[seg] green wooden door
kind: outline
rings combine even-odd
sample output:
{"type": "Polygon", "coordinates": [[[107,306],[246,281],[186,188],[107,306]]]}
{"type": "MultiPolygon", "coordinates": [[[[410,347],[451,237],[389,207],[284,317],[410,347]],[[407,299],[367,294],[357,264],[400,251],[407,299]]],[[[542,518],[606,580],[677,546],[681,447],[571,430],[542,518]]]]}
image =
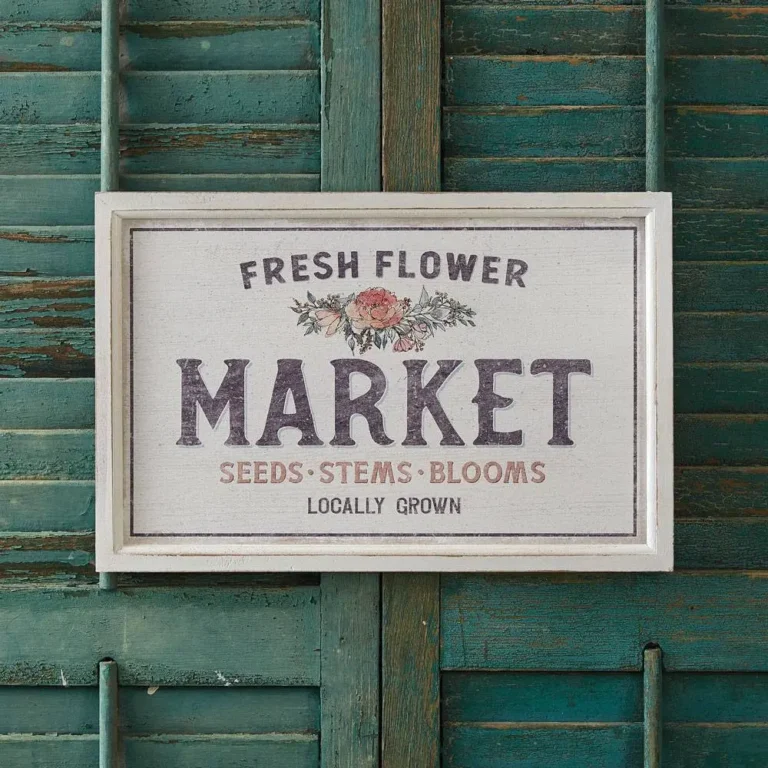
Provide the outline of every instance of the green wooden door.
{"type": "MultiPolygon", "coordinates": [[[[97,664],[106,657],[118,662],[121,748],[127,766],[435,767],[642,766],[642,649],[654,642],[663,650],[663,766],[760,768],[768,763],[767,459],[768,301],[765,243],[768,230],[768,6],[677,3],[668,7],[667,181],[675,196],[676,502],[676,573],[659,575],[334,575],[121,577],[117,591],[100,590],[93,568],[93,192],[99,187],[99,10],[97,0],[0,0],[0,625],[0,766],[94,766],[98,758],[97,664]]],[[[636,190],[645,184],[643,10],[637,3],[532,3],[413,0],[129,0],[121,11],[121,188],[137,190],[636,190]]]]}

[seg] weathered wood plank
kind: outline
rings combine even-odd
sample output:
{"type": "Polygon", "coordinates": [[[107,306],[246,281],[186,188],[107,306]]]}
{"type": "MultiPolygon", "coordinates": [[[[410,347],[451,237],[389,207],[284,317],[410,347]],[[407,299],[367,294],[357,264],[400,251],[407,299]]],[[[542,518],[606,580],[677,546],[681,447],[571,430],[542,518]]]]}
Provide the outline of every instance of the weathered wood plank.
{"type": "MultiPolygon", "coordinates": [[[[595,672],[550,673],[544,672],[446,672],[442,680],[442,696],[445,723],[601,723],[640,722],[642,718],[642,683],[640,675],[635,673],[595,672]]],[[[757,673],[670,673],[664,675],[663,719],[669,723],[752,723],[768,720],[768,675],[757,673]]]]}
{"type": "Polygon", "coordinates": [[[96,667],[92,659],[111,657],[119,663],[121,685],[319,685],[319,588],[313,587],[260,588],[224,587],[193,587],[186,589],[163,587],[125,588],[105,595],[94,586],[73,588],[4,589],[0,609],[4,630],[0,638],[0,681],[7,683],[83,685],[95,683],[96,667]],[[253,653],[243,653],[244,648],[259,649],[253,653]]]}
{"type": "Polygon", "coordinates": [[[765,394],[768,390],[768,367],[764,364],[691,364],[675,366],[675,413],[759,413],[766,411],[766,398],[765,394]]]}
{"type": "Polygon", "coordinates": [[[691,260],[766,260],[768,253],[766,246],[766,237],[768,233],[768,212],[759,210],[743,211],[721,211],[715,210],[697,211],[688,209],[676,211],[674,218],[674,257],[676,261],[691,260]]]}
{"type": "MultiPolygon", "coordinates": [[[[602,768],[619,768],[641,764],[643,757],[641,724],[603,724],[585,727],[577,725],[546,727],[516,726],[500,727],[495,724],[469,726],[459,725],[445,729],[444,765],[450,768],[471,768],[480,764],[487,768],[507,768],[524,765],[528,768],[547,768],[554,765],[570,768],[587,765],[598,765],[602,768]]],[[[760,768],[764,763],[764,747],[768,734],[768,725],[748,726],[730,725],[723,727],[669,725],[663,729],[665,763],[676,766],[716,766],[724,768],[760,768]]]]}
{"type": "Polygon", "coordinates": [[[243,192],[282,191],[289,192],[318,191],[320,186],[320,178],[318,174],[185,174],[133,174],[121,176],[121,191],[204,191],[243,192]]]}
{"type": "MultiPolygon", "coordinates": [[[[190,768],[229,768],[233,766],[266,765],[272,768],[313,768],[317,765],[319,746],[316,737],[302,734],[288,734],[220,736],[173,736],[130,737],[124,740],[125,763],[149,768],[167,768],[171,766],[186,766],[190,768]]],[[[98,740],[96,736],[19,736],[0,738],[0,758],[7,765],[34,765],[40,768],[79,768],[98,765],[98,740]]]]}
{"type": "Polygon", "coordinates": [[[768,569],[768,517],[754,517],[745,519],[731,518],[724,520],[711,519],[705,520],[677,520],[675,524],[675,567],[689,569],[768,569]]]}
{"type": "MultiPolygon", "coordinates": [[[[445,106],[482,106],[505,105],[541,106],[552,105],[642,105],[644,101],[644,57],[586,56],[560,56],[544,57],[529,56],[489,57],[450,56],[446,58],[445,106]]],[[[766,56],[723,57],[672,57],[666,62],[667,104],[768,105],[768,83],[764,75],[766,56]]]]}
{"type": "MultiPolygon", "coordinates": [[[[448,4],[445,11],[444,30],[445,52],[449,55],[525,55],[590,54],[643,55],[645,51],[645,27],[642,7],[595,4],[558,7],[483,5],[465,7],[448,4]]],[[[768,11],[763,7],[734,10],[733,6],[681,7],[672,6],[665,9],[665,34],[667,55],[692,54],[700,55],[761,54],[768,52],[768,11]]]]}
{"type": "Polygon", "coordinates": [[[3,408],[0,412],[0,429],[75,429],[94,428],[94,383],[92,379],[0,379],[0,400],[3,404],[3,408]]]}
{"type": "Polygon", "coordinates": [[[551,574],[544,577],[532,575],[443,575],[442,580],[442,669],[533,670],[640,670],[643,646],[652,641],[663,647],[666,671],[756,671],[768,669],[767,641],[762,628],[768,620],[768,592],[765,579],[749,572],[698,571],[669,574],[551,574]]]}
{"type": "Polygon", "coordinates": [[[440,574],[386,574],[383,578],[382,601],[382,768],[428,768],[440,765],[440,671],[439,658],[440,636],[440,574]]]}
{"type": "MultiPolygon", "coordinates": [[[[169,72],[124,72],[121,78],[126,108],[124,122],[139,123],[319,123],[319,74],[313,70],[274,70],[270,71],[169,72]]],[[[94,122],[99,120],[99,76],[97,72],[0,73],[0,124],[94,122]]]]}
{"type": "Polygon", "coordinates": [[[93,480],[94,446],[94,430],[2,430],[0,434],[0,480],[18,479],[31,480],[43,479],[48,480],[93,480]]]}
{"type": "Polygon", "coordinates": [[[55,330],[48,329],[44,331],[33,330],[0,331],[0,374],[4,377],[55,377],[92,378],[94,374],[94,337],[92,331],[79,329],[55,330]]]}
{"type": "MultiPolygon", "coordinates": [[[[315,174],[319,172],[319,127],[310,125],[283,126],[250,124],[238,125],[158,125],[124,125],[120,131],[122,168],[125,173],[206,173],[267,174],[306,173],[315,174]]],[[[28,125],[0,126],[0,165],[5,173],[22,174],[79,173],[94,174],[99,172],[99,126],[95,124],[48,126],[28,125]]]]}
{"type": "MultiPolygon", "coordinates": [[[[120,727],[123,734],[193,734],[316,733],[319,726],[319,696],[316,688],[284,688],[208,687],[178,688],[174,687],[140,688],[122,686],[119,692],[120,727]]],[[[94,734],[98,732],[97,715],[97,690],[93,687],[1,686],[0,691],[0,707],[4,714],[0,727],[0,732],[8,734],[42,734],[55,732],[61,734],[94,734]]]]}
{"type": "Polygon", "coordinates": [[[39,532],[56,530],[77,532],[94,531],[94,516],[95,494],[93,481],[0,481],[0,531],[16,531],[39,532]]]}
{"type": "Polygon", "coordinates": [[[321,184],[324,191],[373,191],[381,188],[381,58],[380,54],[381,8],[379,0],[326,0],[323,6],[321,79],[322,85],[321,128],[322,143],[321,156],[321,184]]]}
{"type": "Polygon", "coordinates": [[[321,686],[320,691],[322,748],[320,765],[324,768],[376,768],[379,764],[380,691],[379,686],[380,590],[378,574],[322,574],[321,579],[321,686]]]}
{"type": "MultiPolygon", "coordinates": [[[[225,2],[212,4],[206,0],[131,0],[130,13],[132,20],[153,21],[172,19],[230,19],[234,18],[273,19],[307,18],[315,20],[319,19],[319,0],[229,0],[225,2]]],[[[54,21],[95,20],[100,18],[100,4],[95,0],[37,0],[33,2],[26,0],[5,0],[2,10],[2,19],[12,21],[54,21]]]]}
{"type": "MultiPolygon", "coordinates": [[[[445,110],[443,117],[443,149],[446,155],[458,157],[641,157],[645,150],[644,108],[640,107],[532,107],[517,106],[501,108],[456,107],[445,110]]],[[[668,157],[765,157],[768,153],[768,109],[761,107],[702,106],[698,107],[668,107],[666,115],[666,153],[668,157]]]]}
{"type": "Polygon", "coordinates": [[[675,418],[675,460],[677,465],[760,465],[768,463],[768,415],[677,414],[675,418]]]}
{"type": "Polygon", "coordinates": [[[0,22],[0,72],[36,72],[98,69],[100,60],[100,24],[92,22],[71,22],[67,24],[51,25],[36,23],[17,24],[0,22]]]}
{"type": "Polygon", "coordinates": [[[680,313],[675,316],[674,341],[675,359],[677,363],[706,362],[768,362],[768,313],[741,314],[737,313],[680,313]]]}
{"type": "MultiPolygon", "coordinates": [[[[508,158],[447,158],[444,162],[444,188],[449,191],[636,191],[644,187],[645,162],[639,159],[609,158],[574,159],[570,158],[508,158]]],[[[739,208],[762,207],[768,205],[768,159],[758,158],[686,158],[668,160],[666,164],[667,186],[673,193],[677,204],[684,207],[730,207],[739,208]]]]}
{"type": "MultiPolygon", "coordinates": [[[[639,722],[642,717],[642,686],[638,674],[613,672],[578,672],[562,673],[540,672],[444,672],[442,679],[442,708],[444,724],[497,723],[602,723],[639,722]]],[[[741,674],[734,677],[758,678],[758,675],[741,674]]],[[[685,673],[674,673],[678,678],[685,673]]],[[[715,675],[722,679],[726,675],[715,675]]]]}
{"type": "Polygon", "coordinates": [[[390,191],[437,191],[440,187],[440,54],[440,3],[434,0],[419,3],[416,7],[401,0],[387,0],[383,7],[383,49],[382,66],[383,88],[383,167],[384,189],[390,191]]]}
{"type": "Polygon", "coordinates": [[[80,276],[93,274],[93,226],[59,227],[10,227],[0,226],[0,275],[55,276],[80,276]]]}
{"type": "Polygon", "coordinates": [[[319,62],[319,31],[316,23],[303,21],[256,21],[246,19],[235,22],[207,20],[207,13],[205,21],[181,21],[153,23],[129,23],[121,29],[126,60],[132,70],[306,70],[317,69],[319,62]]]}
{"type": "Polygon", "coordinates": [[[675,518],[714,518],[743,515],[768,515],[768,468],[762,467],[728,468],[722,467],[680,467],[675,470],[675,518]]]}
{"type": "Polygon", "coordinates": [[[92,327],[94,315],[94,284],[92,278],[60,278],[56,279],[42,278],[0,277],[0,328],[4,329],[44,327],[60,328],[69,327],[92,327]]]}
{"type": "Polygon", "coordinates": [[[674,306],[676,311],[768,311],[768,261],[760,264],[740,264],[704,262],[676,264],[674,268],[674,306]]]}
{"type": "Polygon", "coordinates": [[[554,765],[564,768],[574,768],[587,765],[599,765],[603,768],[620,768],[641,764],[643,754],[641,728],[639,724],[605,724],[594,727],[549,727],[545,729],[522,725],[501,727],[491,724],[470,726],[460,725],[447,727],[444,732],[443,765],[447,768],[471,768],[480,764],[485,768],[509,768],[521,764],[529,768],[543,768],[554,765]]]}

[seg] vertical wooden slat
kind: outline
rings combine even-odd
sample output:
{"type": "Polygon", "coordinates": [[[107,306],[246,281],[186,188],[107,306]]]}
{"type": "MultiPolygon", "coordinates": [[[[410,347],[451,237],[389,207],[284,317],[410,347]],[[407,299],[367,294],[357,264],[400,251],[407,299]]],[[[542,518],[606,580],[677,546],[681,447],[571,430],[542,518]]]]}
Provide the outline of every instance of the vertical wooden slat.
{"type": "Polygon", "coordinates": [[[382,12],[383,156],[383,184],[386,191],[439,191],[441,183],[440,152],[441,18],[441,0],[383,0],[382,12]]]}
{"type": "MultiPolygon", "coordinates": [[[[321,578],[321,768],[379,768],[380,680],[380,582],[378,574],[324,574],[321,578]]],[[[379,191],[381,182],[380,137],[380,0],[322,0],[321,125],[321,190],[326,191],[379,191]]]]}
{"type": "Polygon", "coordinates": [[[662,728],[661,714],[662,708],[662,653],[660,648],[649,648],[644,651],[643,681],[644,701],[644,768],[661,768],[661,750],[662,728]]]}
{"type": "MultiPolygon", "coordinates": [[[[440,679],[439,660],[440,638],[439,618],[440,578],[438,574],[384,574],[382,580],[382,768],[438,768],[440,761],[440,679]]],[[[383,188],[388,191],[440,191],[441,182],[440,111],[441,49],[441,9],[439,0],[383,0],[382,15],[383,130],[382,141],[383,188]]]]}
{"type": "Polygon", "coordinates": [[[321,768],[379,768],[379,671],[380,649],[380,587],[378,574],[322,574],[321,586],[321,768]]]}
{"type": "Polygon", "coordinates": [[[118,0],[102,0],[101,43],[101,191],[116,191],[119,185],[119,13],[118,0]]]}
{"type": "MultiPolygon", "coordinates": [[[[105,192],[118,190],[119,186],[119,0],[102,0],[101,45],[101,103],[100,120],[101,124],[100,189],[105,192]]],[[[101,589],[109,591],[117,588],[117,573],[99,573],[99,585],[101,589]]]]}
{"type": "Polygon", "coordinates": [[[116,662],[112,661],[99,662],[99,768],[118,768],[119,763],[118,724],[118,668],[116,662]]]}
{"type": "Polygon", "coordinates": [[[381,183],[380,137],[381,131],[380,113],[381,107],[380,47],[381,11],[379,0],[322,0],[321,130],[321,190],[326,191],[378,191],[381,183]]]}
{"type": "Polygon", "coordinates": [[[440,574],[384,574],[382,590],[382,768],[437,768],[440,764],[440,741],[439,600],[440,574]]]}
{"type": "Polygon", "coordinates": [[[662,191],[664,186],[664,50],[663,32],[664,0],[646,0],[646,186],[648,191],[662,191]]]}

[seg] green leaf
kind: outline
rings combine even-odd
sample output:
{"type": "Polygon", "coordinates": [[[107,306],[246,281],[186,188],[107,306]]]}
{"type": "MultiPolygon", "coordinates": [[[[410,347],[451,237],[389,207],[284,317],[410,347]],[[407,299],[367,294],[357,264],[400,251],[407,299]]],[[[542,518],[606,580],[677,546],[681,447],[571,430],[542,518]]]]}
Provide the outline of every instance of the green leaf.
{"type": "Polygon", "coordinates": [[[316,300],[312,293],[308,291],[307,293],[307,297],[310,302],[315,303],[316,300]]]}
{"type": "Polygon", "coordinates": [[[351,335],[348,339],[348,345],[350,349],[350,350],[354,352],[355,348],[355,342],[356,344],[355,337],[351,335]]]}
{"type": "Polygon", "coordinates": [[[304,334],[306,336],[311,334],[314,330],[311,326],[309,327],[308,327],[304,334]]]}
{"type": "Polygon", "coordinates": [[[429,302],[429,295],[425,287],[422,287],[422,291],[419,300],[419,304],[423,306],[429,302]]]}
{"type": "Polygon", "coordinates": [[[305,322],[305,321],[309,319],[309,312],[305,312],[300,315],[298,319],[299,323],[305,322]]]}

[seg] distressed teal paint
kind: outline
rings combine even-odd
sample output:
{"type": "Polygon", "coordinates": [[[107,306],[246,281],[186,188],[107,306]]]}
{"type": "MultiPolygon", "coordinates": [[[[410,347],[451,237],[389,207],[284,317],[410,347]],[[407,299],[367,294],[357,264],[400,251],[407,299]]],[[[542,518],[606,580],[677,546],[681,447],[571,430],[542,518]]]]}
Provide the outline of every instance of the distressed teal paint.
{"type": "Polygon", "coordinates": [[[14,481],[0,481],[0,531],[44,532],[48,531],[81,532],[94,530],[94,513],[95,495],[93,481],[14,481]]]}
{"type": "Polygon", "coordinates": [[[654,647],[645,649],[643,656],[643,740],[644,768],[661,768],[662,742],[662,653],[660,648],[654,647]]]}
{"type": "MultiPolygon", "coordinates": [[[[444,42],[447,55],[497,54],[514,55],[557,55],[592,54],[643,55],[645,48],[644,10],[641,3],[583,3],[564,7],[558,2],[538,5],[502,4],[473,4],[462,6],[452,2],[446,5],[444,42]]],[[[667,6],[665,10],[669,54],[721,55],[728,54],[765,54],[768,34],[768,14],[760,7],[750,9],[739,6],[740,13],[734,13],[731,6],[720,7],[707,4],[702,7],[667,6]]]]}
{"type": "MultiPolygon", "coordinates": [[[[658,192],[664,188],[664,99],[665,95],[664,80],[664,0],[646,0],[645,7],[645,187],[650,192],[658,192]]],[[[659,768],[656,766],[647,766],[647,768],[659,768]]]]}
{"type": "MultiPolygon", "coordinates": [[[[129,121],[133,123],[318,123],[319,85],[318,72],[310,70],[268,70],[264,71],[184,72],[124,72],[122,78],[129,121]]],[[[77,122],[97,122],[99,118],[99,74],[92,72],[62,72],[58,73],[0,73],[0,124],[57,124],[77,122]]]]}
{"type": "Polygon", "coordinates": [[[21,479],[70,480],[93,480],[94,448],[94,430],[2,430],[0,434],[0,480],[21,479]]]}
{"type": "Polygon", "coordinates": [[[119,746],[118,713],[118,665],[113,661],[102,661],[99,665],[99,768],[118,768],[121,762],[119,746]]]}
{"type": "Polygon", "coordinates": [[[52,586],[5,588],[2,603],[5,630],[0,635],[0,684],[62,685],[62,674],[69,685],[95,685],[97,666],[93,659],[113,658],[119,665],[121,685],[212,685],[225,687],[239,685],[318,685],[320,680],[320,591],[318,587],[290,586],[260,587],[255,581],[252,585],[135,587],[123,585],[119,591],[106,594],[93,585],[59,588],[52,586]],[[243,653],[243,647],[259,648],[259,653],[243,653]]]}
{"type": "Polygon", "coordinates": [[[119,6],[117,0],[102,0],[101,45],[101,102],[100,121],[101,127],[100,188],[102,192],[119,190],[120,157],[119,140],[119,94],[120,84],[119,43],[119,6]]]}
{"type": "MultiPolygon", "coordinates": [[[[453,56],[446,59],[444,106],[466,106],[517,105],[526,106],[571,105],[597,106],[604,105],[645,105],[645,74],[644,57],[587,56],[510,56],[467,57],[453,56]]],[[[716,57],[675,57],[666,62],[667,104],[768,105],[768,83],[764,75],[767,56],[743,57],[720,56],[716,57]]]]}
{"type": "Polygon", "coordinates": [[[380,134],[381,130],[381,73],[380,50],[381,12],[379,0],[324,0],[322,9],[321,126],[321,188],[325,191],[373,191],[381,188],[380,134]]]}
{"type": "Polygon", "coordinates": [[[614,671],[641,669],[643,644],[656,643],[664,648],[665,669],[672,671],[768,671],[763,628],[768,618],[764,581],[746,572],[697,571],[654,574],[552,574],[545,577],[534,575],[442,575],[442,669],[614,671]]]}

